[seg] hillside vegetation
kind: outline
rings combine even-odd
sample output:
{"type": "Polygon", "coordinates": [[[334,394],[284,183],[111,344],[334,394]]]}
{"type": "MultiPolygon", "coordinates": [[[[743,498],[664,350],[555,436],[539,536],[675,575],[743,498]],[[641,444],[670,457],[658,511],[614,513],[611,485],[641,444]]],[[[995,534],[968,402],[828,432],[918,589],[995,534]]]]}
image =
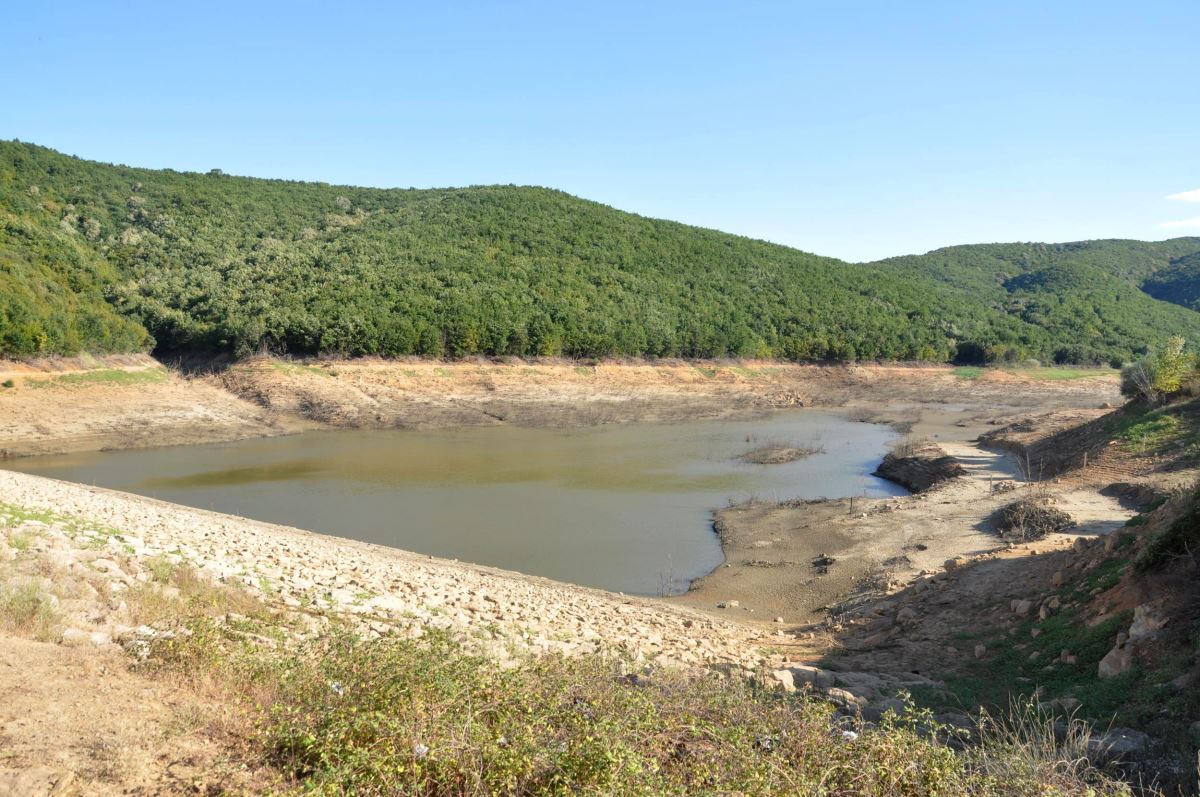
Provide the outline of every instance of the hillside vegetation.
{"type": "Polygon", "coordinates": [[[716,357],[749,356],[805,360],[884,359],[975,362],[1040,360],[1070,363],[1124,362],[1175,333],[1200,341],[1200,318],[1189,292],[1200,238],[1154,243],[1107,241],[1060,245],[1023,244],[959,247],[873,264],[854,264],[705,229],[648,219],[544,188],[501,186],[422,190],[372,189],[119,167],[84,161],[20,142],[0,143],[0,353],[21,356],[97,351],[209,352],[242,355],[262,349],[300,355],[318,354],[716,357]]]}

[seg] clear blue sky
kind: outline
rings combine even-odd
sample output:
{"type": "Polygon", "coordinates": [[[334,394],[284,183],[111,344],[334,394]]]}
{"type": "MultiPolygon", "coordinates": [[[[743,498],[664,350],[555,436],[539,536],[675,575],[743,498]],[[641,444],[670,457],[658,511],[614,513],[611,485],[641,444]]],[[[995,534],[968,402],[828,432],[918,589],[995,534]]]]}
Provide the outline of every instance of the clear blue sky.
{"type": "Polygon", "coordinates": [[[1200,1],[1176,2],[898,2],[818,3],[595,2],[231,3],[10,2],[5,9],[0,138],[19,138],[92,159],[137,165],[380,186],[433,186],[506,183],[547,185],[633,211],[772,240],[859,261],[966,242],[1200,235],[1200,194],[1169,201],[1166,196],[1200,189],[1200,1]]]}

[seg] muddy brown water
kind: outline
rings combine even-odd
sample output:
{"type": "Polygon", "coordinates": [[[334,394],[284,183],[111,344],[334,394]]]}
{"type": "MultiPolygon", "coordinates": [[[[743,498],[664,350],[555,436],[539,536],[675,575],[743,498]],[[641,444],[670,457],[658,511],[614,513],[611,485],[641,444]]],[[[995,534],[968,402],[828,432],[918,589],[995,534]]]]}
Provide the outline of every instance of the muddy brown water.
{"type": "Polygon", "coordinates": [[[835,413],[798,409],[755,420],[713,421],[665,425],[628,425],[562,430],[502,426],[422,432],[402,430],[318,432],[221,444],[37,457],[5,463],[14,470],[136,493],[168,501],[464,561],[469,561],[611,590],[645,595],[676,594],[723,562],[720,545],[711,527],[712,511],[732,501],[901,494],[904,490],[870,475],[895,433],[885,426],[850,421],[835,413]],[[819,448],[819,453],[787,464],[755,465],[739,461],[738,456],[767,443],[819,448]]]}

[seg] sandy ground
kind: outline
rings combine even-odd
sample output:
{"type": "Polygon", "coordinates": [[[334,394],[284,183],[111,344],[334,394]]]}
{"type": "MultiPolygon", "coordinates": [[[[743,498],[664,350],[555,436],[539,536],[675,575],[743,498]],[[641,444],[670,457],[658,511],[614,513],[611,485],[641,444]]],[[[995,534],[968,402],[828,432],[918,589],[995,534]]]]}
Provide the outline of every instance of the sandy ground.
{"type": "Polygon", "coordinates": [[[130,658],[118,649],[102,650],[41,642],[0,634],[0,795],[19,797],[98,797],[130,795],[234,793],[264,786],[264,777],[244,771],[226,739],[214,738],[207,707],[200,696],[162,680],[131,671],[130,658]]]}

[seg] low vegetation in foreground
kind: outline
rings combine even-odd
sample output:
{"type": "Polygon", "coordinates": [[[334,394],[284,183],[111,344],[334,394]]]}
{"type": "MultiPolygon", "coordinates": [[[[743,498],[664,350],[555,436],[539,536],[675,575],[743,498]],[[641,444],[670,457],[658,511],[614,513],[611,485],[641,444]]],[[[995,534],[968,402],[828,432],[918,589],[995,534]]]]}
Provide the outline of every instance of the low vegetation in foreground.
{"type": "Polygon", "coordinates": [[[1088,768],[1083,730],[1075,727],[1060,741],[1042,716],[1027,715],[1018,722],[985,722],[982,738],[964,745],[953,729],[936,726],[928,713],[890,714],[874,727],[836,715],[831,705],[805,696],[786,696],[737,678],[637,669],[618,659],[545,657],[505,670],[434,633],[415,640],[335,634],[287,653],[244,643],[209,621],[155,644],[147,665],[217,679],[229,696],[250,696],[244,720],[251,726],[249,755],[261,757],[298,789],[310,794],[404,794],[408,795],[561,794],[661,795],[672,794],[823,795],[1128,795],[1128,789],[1088,768]]]}
{"type": "MultiPolygon", "coordinates": [[[[833,705],[813,694],[785,694],[767,677],[745,678],[743,671],[686,671],[652,667],[619,654],[526,658],[505,667],[431,628],[414,638],[406,627],[389,628],[312,606],[277,606],[270,592],[211,580],[176,553],[139,557],[118,530],[59,515],[0,505],[0,632],[77,646],[122,644],[129,666],[206,709],[187,726],[219,739],[259,792],[323,795],[877,795],[884,797],[975,795],[1120,795],[1130,791],[1087,766],[1082,727],[1058,738],[1042,717],[983,723],[981,734],[967,738],[917,709],[870,724],[837,713],[833,705]],[[74,629],[81,621],[108,612],[130,625],[97,642],[96,633],[74,629]],[[60,545],[68,538],[94,555],[74,560],[60,545]]],[[[111,785],[121,772],[107,767],[99,776],[111,785]]]]}

